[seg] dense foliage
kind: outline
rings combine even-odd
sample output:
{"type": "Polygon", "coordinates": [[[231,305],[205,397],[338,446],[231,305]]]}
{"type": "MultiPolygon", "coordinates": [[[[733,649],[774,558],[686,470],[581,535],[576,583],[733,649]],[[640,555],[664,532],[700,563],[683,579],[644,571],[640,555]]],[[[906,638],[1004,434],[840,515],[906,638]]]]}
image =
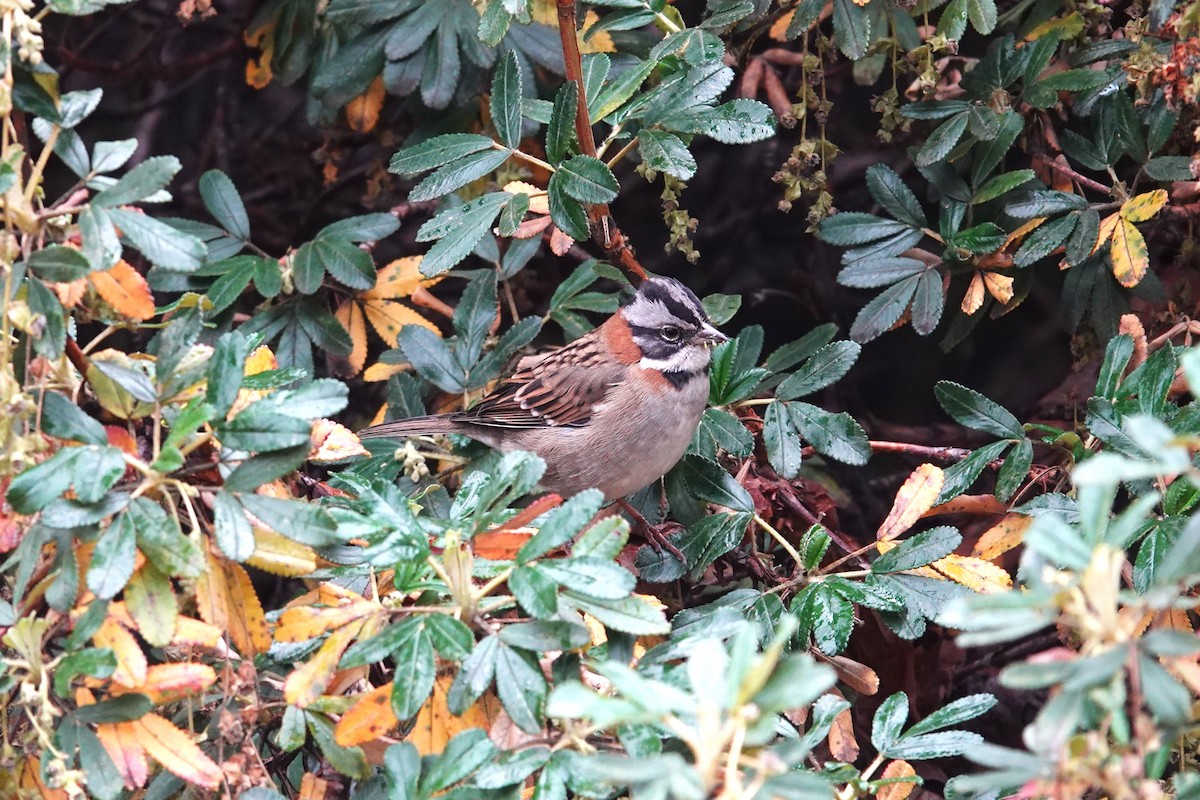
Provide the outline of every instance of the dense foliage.
{"type": "MultiPolygon", "coordinates": [[[[290,87],[316,131],[354,131],[389,150],[367,173],[369,203],[283,244],[260,227],[252,187],[203,167],[188,203],[167,190],[186,164],[133,138],[103,139],[104,86],[67,89],[60,70],[82,57],[42,41],[63,18],[131,14],[156,0],[3,0],[0,293],[0,554],[1,797],[496,798],[1194,797],[1200,674],[1195,588],[1200,579],[1200,353],[1192,320],[1200,4],[862,0],[328,0],[266,0],[242,23],[248,87],[290,87]],[[524,354],[587,333],[646,272],[621,226],[628,187],[652,183],[662,195],[658,240],[706,273],[683,192],[719,152],[763,142],[791,150],[770,182],[749,191],[778,200],[778,226],[807,225],[845,288],[870,289],[844,339],[830,320],[779,345],[735,294],[708,293],[704,308],[736,338],[714,350],[708,408],[686,456],[663,480],[629,499],[685,557],[642,544],[595,489],[565,499],[537,490],[545,465],[529,453],[497,454],[457,436],[362,444],[345,426],[471,406],[524,354]],[[838,384],[879,339],[904,326],[961,347],[1037,293],[1054,293],[1081,367],[1069,408],[1016,410],[950,379],[919,387],[955,425],[918,441],[886,441],[837,401],[838,384]],[[843,200],[828,180],[839,159],[864,154],[835,139],[839,116],[858,128],[869,113],[889,151],[868,152],[843,200]],[[946,663],[967,651],[990,680],[948,680],[946,663]],[[903,474],[870,483],[882,453],[905,459],[903,474]],[[1024,716],[996,700],[1021,697],[1024,716]]],[[[201,29],[216,11],[205,0],[185,0],[177,12],[201,29]]]]}

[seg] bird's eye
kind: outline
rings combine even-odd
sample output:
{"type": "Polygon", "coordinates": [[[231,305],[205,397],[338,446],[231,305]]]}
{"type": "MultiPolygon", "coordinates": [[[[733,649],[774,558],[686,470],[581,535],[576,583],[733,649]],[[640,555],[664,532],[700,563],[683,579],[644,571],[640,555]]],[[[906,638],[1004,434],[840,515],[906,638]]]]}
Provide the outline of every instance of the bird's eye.
{"type": "Polygon", "coordinates": [[[660,330],[660,334],[664,341],[671,343],[678,342],[682,337],[682,332],[679,327],[672,325],[665,325],[660,330]]]}

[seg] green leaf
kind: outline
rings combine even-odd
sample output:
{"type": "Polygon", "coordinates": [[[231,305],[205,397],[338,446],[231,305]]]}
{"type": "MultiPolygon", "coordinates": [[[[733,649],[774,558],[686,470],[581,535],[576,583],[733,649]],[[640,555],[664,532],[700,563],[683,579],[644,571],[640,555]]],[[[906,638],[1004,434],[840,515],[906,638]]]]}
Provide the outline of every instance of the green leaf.
{"type": "Polygon", "coordinates": [[[817,20],[824,6],[823,0],[801,0],[796,6],[794,15],[787,28],[785,34],[787,40],[791,41],[809,29],[817,20]]]}
{"type": "Polygon", "coordinates": [[[997,132],[994,138],[976,145],[973,149],[973,159],[971,171],[971,184],[977,186],[992,173],[1005,157],[1024,127],[1024,117],[1015,110],[1008,110],[1001,115],[997,132]]]}
{"type": "Polygon", "coordinates": [[[864,259],[850,263],[838,273],[837,282],[842,285],[853,288],[874,288],[891,285],[910,277],[920,275],[929,269],[928,265],[918,259],[897,256],[872,259],[864,259]]]}
{"type": "Polygon", "coordinates": [[[394,214],[380,212],[346,217],[330,224],[320,230],[316,238],[333,238],[344,239],[354,243],[378,241],[389,236],[399,228],[400,222],[394,214]]]}
{"type": "Polygon", "coordinates": [[[311,424],[302,419],[280,414],[273,409],[252,407],[243,411],[231,420],[217,427],[218,436],[224,445],[235,449],[258,452],[285,449],[309,443],[311,424]]]}
{"type": "Polygon", "coordinates": [[[1007,502],[1012,498],[1029,476],[1034,454],[1032,444],[1028,439],[1021,439],[1012,449],[1002,465],[998,473],[995,491],[995,496],[1002,501],[1007,502]]]}
{"type": "Polygon", "coordinates": [[[396,666],[397,675],[404,678],[395,680],[391,697],[391,706],[398,719],[405,720],[415,716],[430,695],[433,687],[436,669],[432,641],[426,628],[426,621],[418,615],[397,624],[401,630],[391,654],[396,666]]]}
{"type": "Polygon", "coordinates": [[[532,616],[539,619],[547,619],[556,615],[558,610],[558,588],[556,583],[534,566],[524,566],[514,570],[508,581],[509,588],[520,605],[532,616]]]}
{"type": "MultiPolygon", "coordinates": [[[[482,196],[460,206],[444,210],[423,225],[418,231],[416,239],[420,242],[437,240],[436,244],[429,250],[421,262],[420,269],[423,275],[430,277],[443,273],[462,261],[488,233],[504,205],[511,199],[512,195],[505,192],[494,192],[482,196]]],[[[406,330],[415,326],[406,326],[401,330],[406,330]]]]}
{"type": "Polygon", "coordinates": [[[136,533],[131,519],[127,513],[119,514],[97,540],[86,576],[87,587],[100,599],[110,599],[123,589],[133,573],[136,554],[136,533]]]}
{"type": "Polygon", "coordinates": [[[786,407],[777,402],[768,406],[764,416],[763,439],[770,464],[783,479],[790,480],[798,476],[802,461],[802,447],[799,434],[795,427],[791,416],[786,407]]]}
{"type": "Polygon", "coordinates": [[[996,697],[990,694],[981,693],[960,698],[935,711],[914,725],[906,732],[906,736],[913,736],[932,732],[968,721],[980,716],[993,708],[997,702],[996,697]]]}
{"type": "Polygon", "coordinates": [[[192,272],[199,269],[206,255],[207,250],[203,242],[196,238],[147,215],[126,209],[114,208],[107,211],[110,220],[121,229],[121,235],[155,265],[165,270],[180,272],[192,272]]]}
{"type": "Polygon", "coordinates": [[[122,694],[112,699],[99,701],[91,705],[76,708],[71,714],[74,719],[85,724],[112,724],[137,720],[152,710],[152,703],[146,695],[138,693],[122,694]]]}
{"type": "Polygon", "coordinates": [[[900,572],[925,566],[953,552],[962,543],[962,536],[955,528],[948,526],[940,526],[924,532],[916,534],[902,541],[895,547],[880,556],[871,565],[871,572],[878,574],[900,572]]]}
{"type": "Polygon", "coordinates": [[[145,200],[161,190],[169,183],[182,166],[179,160],[173,156],[159,156],[148,158],[133,168],[111,186],[95,195],[90,202],[97,207],[111,209],[145,200]]]}
{"type": "Polygon", "coordinates": [[[497,690],[502,706],[517,727],[528,733],[537,734],[542,728],[547,685],[540,667],[531,654],[500,644],[497,650],[495,670],[497,690]]]}
{"type": "Polygon", "coordinates": [[[1066,244],[1065,260],[1070,267],[1078,266],[1091,255],[1098,239],[1100,220],[1099,213],[1091,208],[1079,213],[1076,225],[1066,244]]]}
{"type": "Polygon", "coordinates": [[[27,264],[32,273],[43,280],[53,282],[70,282],[86,276],[93,269],[88,259],[80,250],[60,245],[50,245],[30,254],[27,264]]]}
{"type": "Polygon", "coordinates": [[[251,525],[242,508],[228,491],[222,490],[217,492],[214,503],[214,537],[218,547],[227,557],[238,562],[243,562],[253,554],[256,546],[255,536],[251,525]]]}
{"type": "Polygon", "coordinates": [[[800,620],[802,634],[811,634],[814,644],[825,655],[834,656],[842,652],[848,644],[854,621],[854,607],[852,603],[830,587],[822,583],[809,585],[793,602],[792,610],[800,620]]]}
{"type": "Polygon", "coordinates": [[[634,588],[635,578],[631,573],[615,563],[606,560],[583,557],[573,557],[569,559],[548,559],[539,563],[539,571],[547,578],[579,595],[598,600],[619,600],[629,595],[634,588]]]}
{"type": "Polygon", "coordinates": [[[1040,260],[1064,244],[1074,229],[1078,218],[1076,214],[1070,214],[1044,223],[1028,236],[1014,255],[1013,262],[1016,267],[1026,267],[1040,260]]]}
{"type": "Polygon", "coordinates": [[[606,165],[594,156],[576,155],[562,163],[555,174],[567,195],[583,203],[606,203],[615,199],[620,187],[615,177],[606,165]]]}
{"type": "Polygon", "coordinates": [[[973,27],[980,33],[986,35],[992,32],[997,23],[997,9],[995,0],[966,0],[967,13],[973,27]]]}
{"type": "Polygon", "coordinates": [[[660,609],[634,597],[627,597],[617,601],[598,600],[577,595],[569,591],[564,591],[561,597],[565,604],[590,615],[602,623],[606,628],[638,636],[664,634],[670,631],[670,625],[660,609]]]}
{"type": "Polygon", "coordinates": [[[168,516],[162,508],[144,498],[138,498],[131,503],[126,512],[135,528],[138,546],[151,564],[167,575],[189,578],[199,577],[204,568],[204,559],[198,545],[182,534],[176,521],[168,516]]]}
{"type": "Polygon", "coordinates": [[[315,505],[294,500],[288,500],[249,493],[237,495],[243,507],[269,528],[300,543],[315,547],[322,547],[341,542],[337,532],[337,525],[327,510],[315,505]]]}
{"type": "Polygon", "coordinates": [[[60,439],[78,441],[82,443],[103,446],[108,444],[107,435],[103,426],[98,421],[84,413],[77,405],[59,393],[46,391],[41,396],[41,426],[43,432],[60,439]]]}
{"type": "Polygon", "coordinates": [[[887,749],[885,755],[889,758],[911,760],[942,758],[962,754],[980,746],[985,740],[978,734],[965,731],[944,731],[916,736],[906,735],[887,749]]]}
{"type": "Polygon", "coordinates": [[[951,0],[944,9],[938,22],[936,33],[950,40],[957,41],[961,39],[965,32],[968,19],[966,0],[951,0]]]}
{"type": "Polygon", "coordinates": [[[919,276],[911,307],[911,323],[914,331],[918,334],[924,336],[933,332],[942,316],[944,299],[944,293],[942,277],[939,271],[931,269],[919,276]]]}
{"type": "Polygon", "coordinates": [[[972,199],[972,203],[979,204],[995,199],[1030,181],[1035,179],[1035,174],[1032,169],[1020,169],[992,177],[981,187],[976,192],[972,199]]]}
{"type": "Polygon", "coordinates": [[[639,152],[645,165],[656,172],[663,172],[685,181],[690,179],[694,176],[696,169],[695,159],[682,141],[676,135],[663,131],[648,129],[642,131],[638,137],[639,152]]]}
{"type": "Polygon", "coordinates": [[[774,135],[776,128],[774,115],[770,108],[761,102],[747,98],[738,98],[713,108],[704,108],[670,116],[661,121],[662,127],[681,133],[704,135],[724,144],[745,144],[764,140],[774,135]]]}
{"type": "Polygon", "coordinates": [[[916,196],[895,171],[883,164],[876,164],[866,171],[867,186],[873,197],[898,220],[916,228],[924,228],[927,224],[926,217],[916,196]]]}
{"type": "Polygon", "coordinates": [[[510,50],[500,62],[493,76],[490,104],[490,110],[493,124],[501,141],[510,148],[518,147],[521,136],[522,116],[521,112],[522,98],[522,78],[520,64],[515,51],[510,50]]]}
{"type": "MultiPolygon", "coordinates": [[[[443,752],[427,769],[422,777],[420,788],[420,797],[430,797],[463,780],[484,765],[496,759],[497,751],[484,730],[470,727],[456,735],[446,744],[443,752]]],[[[410,770],[413,780],[421,773],[419,762],[414,762],[415,769],[410,770]]],[[[410,800],[417,800],[418,795],[413,793],[410,800]]],[[[397,778],[405,776],[408,772],[397,774],[397,778]]]]}
{"type": "Polygon", "coordinates": [[[556,94],[547,131],[546,146],[547,158],[551,164],[557,164],[568,156],[572,145],[575,141],[575,125],[578,103],[578,88],[574,81],[566,81],[556,94]]]}
{"type": "Polygon", "coordinates": [[[691,450],[708,458],[715,459],[719,450],[738,457],[748,456],[754,447],[753,438],[742,423],[732,414],[720,409],[710,408],[705,410],[692,441],[691,450]]]}
{"type": "Polygon", "coordinates": [[[864,465],[870,457],[871,451],[867,435],[849,413],[843,412],[835,414],[804,402],[794,401],[787,404],[794,423],[802,435],[818,452],[847,464],[864,465]]]}
{"type": "Polygon", "coordinates": [[[477,772],[472,782],[481,789],[492,790],[524,783],[528,777],[545,765],[551,754],[550,749],[545,747],[532,747],[521,750],[505,752],[477,772]]]}
{"type": "Polygon", "coordinates": [[[939,381],[935,387],[935,394],[939,403],[946,412],[960,424],[968,428],[1006,438],[1024,438],[1024,431],[1019,421],[1006,409],[976,391],[949,381],[939,381]]]}
{"type": "Polygon", "coordinates": [[[1150,159],[1143,167],[1145,174],[1153,180],[1165,182],[1172,181],[1188,181],[1195,180],[1191,170],[1192,159],[1186,156],[1161,156],[1150,159]]]}
{"type": "MultiPolygon", "coordinates": [[[[618,110],[635,94],[638,89],[652,73],[657,65],[657,59],[652,55],[650,60],[640,62],[635,66],[627,68],[617,77],[604,86],[589,105],[590,119],[601,120],[618,110]]],[[[685,35],[700,36],[694,29],[690,31],[679,32],[685,35]]],[[[652,129],[644,129],[639,136],[649,133],[652,129]]]]}
{"type": "Polygon", "coordinates": [[[536,621],[506,625],[501,629],[499,634],[501,641],[513,647],[536,652],[558,650],[562,651],[578,649],[587,645],[590,641],[590,634],[585,626],[571,622],[561,621],[536,621]]]}
{"type": "Polygon", "coordinates": [[[898,692],[889,696],[880,704],[873,717],[871,737],[871,742],[878,751],[883,752],[894,745],[900,736],[909,714],[909,705],[907,697],[903,692],[898,692]]]}
{"type": "Polygon", "coordinates": [[[1036,217],[1046,217],[1069,211],[1083,210],[1087,208],[1087,201],[1082,196],[1066,192],[1051,190],[1035,190],[1030,192],[1022,199],[1007,205],[1004,212],[1017,219],[1030,219],[1036,217]]]}
{"type": "Polygon", "coordinates": [[[739,484],[725,469],[715,462],[692,455],[685,455],[674,471],[683,484],[689,495],[699,500],[746,513],[755,513],[753,501],[746,489],[739,484]]]}
{"type": "Polygon", "coordinates": [[[517,562],[525,564],[561,546],[572,539],[595,515],[603,503],[603,494],[596,489],[589,489],[568,499],[563,505],[548,514],[541,523],[537,533],[521,547],[517,554],[517,562]]]}
{"type": "Polygon", "coordinates": [[[371,255],[343,239],[320,237],[297,248],[293,261],[297,287],[303,294],[313,294],[320,288],[323,277],[327,272],[344,285],[354,289],[365,290],[372,288],[377,277],[371,255]]]}
{"type": "Polygon", "coordinates": [[[234,185],[227,175],[219,170],[210,170],[202,175],[199,182],[200,193],[206,208],[224,229],[239,239],[247,241],[250,237],[250,229],[248,217],[243,202],[234,185]]]}
{"type": "Polygon", "coordinates": [[[842,378],[857,360],[861,351],[861,346],[855,342],[839,341],[828,345],[818,351],[799,369],[780,384],[776,391],[776,396],[781,400],[791,400],[814,393],[831,385],[842,378]]]}
{"type": "Polygon", "coordinates": [[[442,339],[432,332],[419,325],[407,325],[402,327],[398,337],[397,345],[404,357],[422,377],[448,392],[457,393],[466,389],[465,377],[462,367],[456,360],[442,339]]]}
{"type": "Polygon", "coordinates": [[[865,56],[870,43],[871,33],[871,19],[866,9],[849,0],[833,0],[833,19],[834,37],[839,50],[851,60],[857,60],[865,56]]]}
{"type": "Polygon", "coordinates": [[[392,158],[389,165],[389,171],[396,174],[411,175],[437,168],[472,154],[491,149],[495,146],[494,140],[489,137],[476,134],[454,133],[438,136],[397,152],[392,158]]]}
{"type": "Polygon", "coordinates": [[[508,159],[513,151],[505,149],[497,149],[471,154],[443,166],[428,176],[412,189],[409,196],[411,201],[420,202],[437,198],[461,188],[478,179],[494,172],[508,159]]]}
{"type": "Polygon", "coordinates": [[[826,219],[821,223],[818,234],[821,239],[830,244],[841,246],[850,246],[868,243],[901,233],[905,233],[913,229],[910,225],[861,212],[840,212],[826,219]]]}
{"type": "Polygon", "coordinates": [[[574,239],[581,241],[586,241],[590,235],[587,215],[580,203],[566,194],[565,187],[565,179],[560,177],[561,173],[556,172],[551,177],[548,183],[548,201],[550,213],[555,225],[574,239]]]}
{"type": "Polygon", "coordinates": [[[950,118],[937,127],[928,137],[915,156],[914,163],[919,167],[924,167],[943,160],[959,141],[966,129],[970,115],[966,113],[960,113],[950,118]]]}

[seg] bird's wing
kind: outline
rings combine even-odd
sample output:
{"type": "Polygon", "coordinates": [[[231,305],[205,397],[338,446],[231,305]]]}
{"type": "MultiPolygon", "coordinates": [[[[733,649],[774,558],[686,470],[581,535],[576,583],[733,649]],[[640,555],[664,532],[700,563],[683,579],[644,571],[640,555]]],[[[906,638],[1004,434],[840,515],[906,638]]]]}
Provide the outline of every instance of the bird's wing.
{"type": "Polygon", "coordinates": [[[604,400],[610,390],[622,381],[626,367],[603,358],[594,337],[588,336],[556,351],[517,371],[496,390],[467,412],[455,415],[456,421],[488,426],[522,428],[581,426],[590,420],[595,406],[604,400]]]}

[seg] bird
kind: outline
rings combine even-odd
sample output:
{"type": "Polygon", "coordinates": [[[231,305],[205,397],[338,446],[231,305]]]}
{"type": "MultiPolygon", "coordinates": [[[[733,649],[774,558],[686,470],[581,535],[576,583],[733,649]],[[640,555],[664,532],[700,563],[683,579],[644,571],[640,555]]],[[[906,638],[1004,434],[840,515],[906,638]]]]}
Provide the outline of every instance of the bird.
{"type": "Polygon", "coordinates": [[[619,500],[657,481],[679,462],[688,448],[707,405],[712,347],[729,340],[711,321],[697,296],[680,281],[663,276],[646,279],[603,324],[563,347],[519,364],[517,370],[469,410],[417,417],[375,425],[359,431],[359,438],[400,438],[417,435],[461,434],[502,452],[521,450],[536,454],[547,464],[540,486],[565,498],[592,487],[601,491],[608,502],[619,500]]]}

